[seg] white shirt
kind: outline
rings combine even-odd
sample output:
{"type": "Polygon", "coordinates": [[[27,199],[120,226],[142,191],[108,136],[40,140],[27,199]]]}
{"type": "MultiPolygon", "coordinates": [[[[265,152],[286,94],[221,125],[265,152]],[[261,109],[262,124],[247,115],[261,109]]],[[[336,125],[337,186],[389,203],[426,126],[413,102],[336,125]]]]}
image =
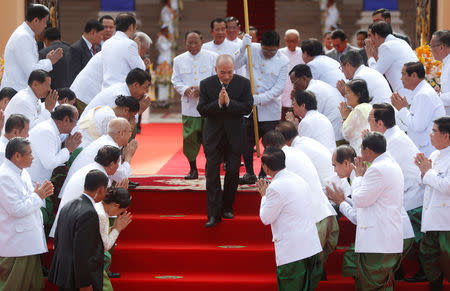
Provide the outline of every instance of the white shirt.
{"type": "Polygon", "coordinates": [[[6,147],[9,141],[4,135],[1,135],[0,140],[0,166],[3,163],[5,159],[6,159],[5,154],[6,147]]]}
{"type": "Polygon", "coordinates": [[[107,134],[107,128],[109,121],[117,117],[114,111],[111,107],[107,106],[99,106],[99,108],[94,108],[89,111],[83,118],[78,121],[78,126],[82,135],[82,142],[79,147],[85,148],[95,140],[101,136],[107,134]],[[93,120],[90,120],[89,125],[91,127],[94,123],[96,136],[91,136],[90,131],[93,128],[83,128],[83,125],[80,125],[80,122],[82,122],[86,119],[91,118],[89,117],[93,117],[93,120]]]}
{"type": "Polygon", "coordinates": [[[33,160],[29,172],[33,182],[38,182],[41,184],[46,180],[50,180],[52,172],[55,168],[64,164],[69,159],[70,154],[67,148],[61,148],[62,142],[60,137],[60,133],[53,119],[50,119],[39,124],[31,130],[30,129],[29,138],[34,159],[33,160]]]}
{"type": "Polygon", "coordinates": [[[340,80],[346,79],[343,73],[340,69],[340,63],[333,59],[327,56],[323,55],[318,55],[311,61],[306,64],[310,67],[313,79],[319,80],[323,81],[336,88],[336,83],[340,80]]]}
{"type": "Polygon", "coordinates": [[[235,57],[236,53],[240,48],[240,44],[238,43],[232,42],[227,39],[226,39],[220,44],[215,44],[213,40],[202,45],[202,49],[211,51],[219,55],[227,54],[233,57],[235,57]]]}
{"type": "MultiPolygon", "coordinates": [[[[290,48],[286,47],[279,49],[279,51],[289,59],[288,72],[289,73],[295,65],[301,64],[305,64],[304,63],[302,56],[302,51],[300,47],[296,47],[294,52],[288,49],[290,48]]],[[[291,93],[293,89],[292,83],[289,77],[288,77],[286,81],[286,84],[282,94],[281,102],[283,107],[292,107],[291,93]]]]}
{"type": "Polygon", "coordinates": [[[419,151],[424,152],[427,157],[436,149],[432,146],[429,134],[430,134],[433,126],[433,120],[434,120],[445,115],[445,111],[441,100],[434,89],[423,79],[412,92],[411,106],[409,109],[405,107],[398,111],[398,117],[407,127],[407,134],[419,149],[419,151]]]}
{"type": "Polygon", "coordinates": [[[67,204],[74,199],[78,198],[83,194],[84,190],[84,185],[86,176],[90,170],[98,170],[102,171],[106,176],[107,174],[103,166],[93,161],[92,162],[76,171],[71,177],[67,176],[64,184],[60,192],[60,196],[61,200],[59,206],[54,222],[50,231],[50,237],[54,237],[55,232],[61,209],[67,204]]]}
{"type": "Polygon", "coordinates": [[[77,98],[86,104],[89,104],[92,99],[102,90],[103,75],[102,50],[94,55],[76,77],[72,84],[70,88],[75,94],[77,98]]]}
{"type": "MultiPolygon", "coordinates": [[[[288,75],[288,66],[289,62],[288,58],[278,51],[274,57],[267,59],[263,56],[261,45],[258,43],[252,43],[251,48],[255,95],[253,95],[254,103],[257,107],[258,121],[276,121],[281,119],[281,95],[284,89],[288,75]]],[[[240,52],[236,59],[236,67],[240,67],[248,64],[248,58],[245,50],[245,54],[240,52]]]]}
{"type": "Polygon", "coordinates": [[[361,155],[361,146],[362,140],[361,133],[365,130],[370,128],[369,124],[368,119],[372,106],[368,103],[361,103],[356,106],[351,112],[347,118],[343,123],[342,128],[342,132],[344,137],[356,151],[357,155],[361,155]]]}
{"type": "Polygon", "coordinates": [[[104,89],[97,94],[87,106],[80,117],[80,119],[84,117],[88,112],[90,110],[99,106],[104,106],[115,107],[115,101],[117,97],[121,95],[126,96],[132,96],[128,86],[125,82],[117,83],[108,88],[104,89]]]}
{"type": "Polygon", "coordinates": [[[31,88],[27,86],[27,88],[20,91],[11,99],[6,108],[4,113],[5,117],[5,121],[13,114],[22,114],[30,120],[29,126],[30,130],[39,123],[46,120],[50,119],[50,112],[42,107],[40,99],[38,99],[31,88]]]}
{"type": "Polygon", "coordinates": [[[285,165],[286,163],[286,169],[293,173],[298,175],[308,183],[312,191],[310,196],[312,200],[312,207],[314,210],[315,221],[316,223],[332,215],[337,215],[326,196],[321,186],[320,179],[314,166],[309,157],[304,152],[292,147],[284,146],[282,149],[286,156],[285,165]]]}
{"type": "Polygon", "coordinates": [[[106,88],[116,83],[124,82],[128,73],[135,68],[139,68],[145,71],[145,65],[138,52],[138,48],[137,43],[129,38],[124,32],[118,31],[102,45],[102,50],[103,80],[102,88],[106,88]]]}
{"type": "Polygon", "coordinates": [[[167,62],[167,64],[171,64],[172,62],[172,51],[171,46],[172,48],[172,42],[165,37],[164,35],[160,35],[157,40],[156,44],[156,48],[158,49],[159,54],[157,60],[157,65],[167,62]]]}
{"type": "Polygon", "coordinates": [[[389,153],[383,153],[374,160],[363,176],[356,177],[352,182],[352,198],[357,210],[357,226],[355,244],[355,253],[402,253],[403,249],[403,224],[402,220],[403,182],[403,175],[401,169],[395,161],[390,157],[389,153]]]}
{"type": "Polygon", "coordinates": [[[4,71],[1,83],[1,88],[7,87],[11,87],[18,91],[27,88],[29,76],[33,70],[40,69],[47,71],[51,71],[53,68],[51,61],[48,59],[39,60],[37,45],[35,38],[35,34],[25,21],[13,32],[6,45],[4,53],[4,71]]]}
{"type": "Polygon", "coordinates": [[[368,66],[377,70],[377,71],[386,76],[386,78],[389,82],[393,90],[399,92],[400,95],[405,96],[410,96],[410,91],[404,88],[401,79],[401,72],[404,64],[408,62],[417,62],[418,58],[406,41],[395,37],[390,33],[386,38],[383,44],[378,47],[378,59],[377,61],[372,57],[368,59],[368,66]]]}
{"type": "Polygon", "coordinates": [[[442,101],[446,111],[446,115],[450,115],[450,54],[443,59],[443,64],[442,71],[440,79],[441,83],[441,90],[440,97],[442,101]]]}
{"type": "Polygon", "coordinates": [[[305,180],[284,168],[274,176],[266,191],[265,196],[261,198],[260,213],[261,221],[266,225],[270,224],[273,236],[277,266],[279,266],[310,257],[322,251],[317,229],[313,217],[314,213],[310,196],[310,188],[305,180]],[[299,247],[299,242],[302,242],[302,247],[299,247]]]}
{"type": "Polygon", "coordinates": [[[409,211],[410,210],[419,207],[423,205],[423,199],[424,189],[422,185],[420,169],[414,164],[415,157],[419,151],[417,147],[414,143],[398,126],[394,126],[394,127],[387,129],[384,134],[387,142],[387,147],[386,151],[390,154],[399,165],[402,170],[404,178],[404,197],[403,204],[405,209],[409,211]]]}
{"type": "Polygon", "coordinates": [[[332,153],[336,147],[336,141],[334,133],[333,127],[330,121],[327,117],[316,110],[309,110],[301,121],[298,126],[298,130],[299,136],[304,136],[309,137],[318,141],[323,145],[332,153]]]}
{"type": "Polygon", "coordinates": [[[332,164],[332,155],[328,149],[323,145],[319,142],[311,138],[303,136],[304,137],[296,136],[292,142],[291,147],[298,149],[302,151],[308,156],[315,167],[319,176],[322,187],[326,186],[337,177],[332,164]]]}
{"type": "Polygon", "coordinates": [[[362,65],[355,71],[353,79],[361,79],[366,81],[369,95],[372,99],[370,104],[385,103],[391,104],[391,98],[392,92],[387,81],[381,73],[374,69],[366,66],[362,65]]]}
{"type": "Polygon", "coordinates": [[[10,160],[6,159],[4,163],[0,166],[0,246],[0,257],[17,257],[34,255],[47,252],[47,246],[44,231],[42,214],[40,208],[44,206],[44,201],[34,191],[34,186],[26,169],[20,169],[14,164],[10,160]]]}
{"type": "Polygon", "coordinates": [[[119,233],[118,229],[113,228],[110,232],[109,229],[109,217],[107,213],[105,212],[102,201],[98,203],[95,203],[94,207],[99,217],[99,227],[102,240],[104,245],[104,249],[105,251],[109,251],[114,245],[116,240],[117,240],[119,233]]]}
{"type": "Polygon", "coordinates": [[[423,182],[426,186],[425,190],[421,230],[422,232],[433,231],[450,231],[450,151],[450,147],[433,152],[430,157],[432,161],[432,168],[426,172],[423,178],[423,182]]]}
{"type": "Polygon", "coordinates": [[[335,138],[337,140],[342,140],[343,138],[341,130],[342,124],[342,117],[340,113],[339,108],[340,102],[344,101],[339,91],[334,87],[320,80],[311,79],[309,84],[306,90],[311,91],[315,95],[317,102],[317,111],[321,113],[327,117],[330,121],[333,127],[335,138]]]}
{"type": "Polygon", "coordinates": [[[184,94],[187,89],[192,86],[199,86],[200,81],[216,74],[215,69],[215,65],[218,55],[211,51],[202,49],[195,55],[193,55],[188,51],[175,57],[173,65],[172,82],[173,86],[181,96],[181,106],[182,116],[200,117],[198,110],[197,112],[198,99],[193,96],[188,96],[184,94]]]}

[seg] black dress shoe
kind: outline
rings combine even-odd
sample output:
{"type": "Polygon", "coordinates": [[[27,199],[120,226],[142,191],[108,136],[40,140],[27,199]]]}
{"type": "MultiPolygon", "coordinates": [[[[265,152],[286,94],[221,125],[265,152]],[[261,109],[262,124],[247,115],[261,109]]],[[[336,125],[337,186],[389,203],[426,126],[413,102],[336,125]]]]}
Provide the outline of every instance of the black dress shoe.
{"type": "Polygon", "coordinates": [[[406,282],[413,283],[420,282],[424,282],[428,281],[426,277],[424,272],[419,271],[413,276],[409,278],[405,278],[404,281],[406,282]]]}
{"type": "Polygon", "coordinates": [[[209,228],[215,226],[216,224],[221,222],[221,220],[219,219],[214,218],[216,217],[210,217],[205,225],[206,228],[209,228]]]}
{"type": "Polygon", "coordinates": [[[135,187],[139,186],[140,184],[137,182],[129,181],[129,186],[132,185],[135,187]]]}
{"type": "Polygon", "coordinates": [[[107,274],[109,278],[120,278],[121,274],[120,276],[120,273],[117,273],[109,272],[108,270],[107,274]]]}
{"type": "Polygon", "coordinates": [[[223,213],[223,218],[229,219],[233,219],[234,218],[234,214],[230,211],[227,211],[223,213]]]}
{"type": "Polygon", "coordinates": [[[189,180],[199,179],[198,178],[198,170],[196,169],[192,169],[194,170],[190,170],[190,173],[189,171],[188,175],[185,176],[184,179],[189,180]]]}
{"type": "Polygon", "coordinates": [[[241,185],[248,184],[255,184],[257,180],[256,176],[254,174],[250,174],[246,173],[243,177],[239,178],[239,182],[237,182],[241,185]]]}

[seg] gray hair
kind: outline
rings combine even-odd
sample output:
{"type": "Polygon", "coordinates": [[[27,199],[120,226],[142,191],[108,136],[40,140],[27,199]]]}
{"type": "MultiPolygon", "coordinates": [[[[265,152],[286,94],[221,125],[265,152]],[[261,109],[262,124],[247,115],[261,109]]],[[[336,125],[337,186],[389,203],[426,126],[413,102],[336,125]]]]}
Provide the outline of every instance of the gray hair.
{"type": "Polygon", "coordinates": [[[289,29],[285,32],[285,36],[290,35],[288,34],[293,34],[297,36],[298,37],[300,37],[300,33],[295,29],[289,29]]]}
{"type": "Polygon", "coordinates": [[[127,126],[130,126],[129,122],[124,118],[120,117],[118,117],[110,120],[107,127],[107,134],[111,136],[112,136],[116,135],[122,131],[127,129],[127,126]]]}
{"type": "Polygon", "coordinates": [[[139,31],[137,33],[136,31],[134,38],[137,38],[141,44],[142,45],[148,49],[149,49],[151,44],[153,43],[151,39],[146,33],[139,31]]]}

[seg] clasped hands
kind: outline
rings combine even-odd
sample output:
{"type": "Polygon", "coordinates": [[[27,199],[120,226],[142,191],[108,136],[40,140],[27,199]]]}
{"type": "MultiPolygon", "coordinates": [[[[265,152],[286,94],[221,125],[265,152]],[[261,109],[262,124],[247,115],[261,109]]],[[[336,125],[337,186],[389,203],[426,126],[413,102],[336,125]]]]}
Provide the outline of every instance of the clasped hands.
{"type": "Polygon", "coordinates": [[[220,90],[218,102],[220,107],[224,106],[228,106],[230,99],[226,90],[225,87],[222,87],[221,92],[220,90]]]}

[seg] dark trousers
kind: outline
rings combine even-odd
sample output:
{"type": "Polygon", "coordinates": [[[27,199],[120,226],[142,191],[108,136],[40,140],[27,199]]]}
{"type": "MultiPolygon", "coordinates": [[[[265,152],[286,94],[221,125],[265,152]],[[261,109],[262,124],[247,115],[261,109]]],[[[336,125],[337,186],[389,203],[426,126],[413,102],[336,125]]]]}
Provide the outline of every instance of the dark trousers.
{"type": "MultiPolygon", "coordinates": [[[[244,162],[246,169],[247,174],[254,174],[253,163],[253,149],[255,145],[254,128],[253,123],[253,119],[252,115],[248,118],[244,118],[244,126],[246,131],[245,138],[245,145],[243,155],[244,162]]],[[[258,126],[259,138],[263,138],[264,134],[274,129],[278,125],[279,121],[261,121],[263,122],[258,122],[258,126]]],[[[260,176],[265,176],[264,172],[261,167],[260,176]]]]}

